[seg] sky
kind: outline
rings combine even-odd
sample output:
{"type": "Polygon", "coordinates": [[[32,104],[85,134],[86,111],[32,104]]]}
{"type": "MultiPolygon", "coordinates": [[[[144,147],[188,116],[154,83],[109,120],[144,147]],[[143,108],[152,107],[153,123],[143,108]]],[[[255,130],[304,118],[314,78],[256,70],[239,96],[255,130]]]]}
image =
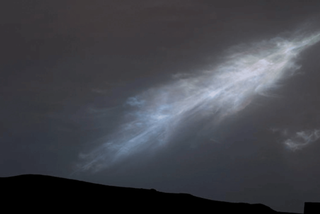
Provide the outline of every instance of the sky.
{"type": "Polygon", "coordinates": [[[187,0],[85,1],[57,0],[27,1],[17,0],[2,2],[0,8],[1,42],[0,115],[0,176],[36,173],[75,179],[110,185],[154,189],[165,192],[182,192],[213,200],[233,202],[262,203],[278,211],[303,212],[304,201],[320,201],[320,118],[318,111],[320,104],[319,92],[320,48],[320,1],[274,0],[237,0],[231,1],[187,0]]]}

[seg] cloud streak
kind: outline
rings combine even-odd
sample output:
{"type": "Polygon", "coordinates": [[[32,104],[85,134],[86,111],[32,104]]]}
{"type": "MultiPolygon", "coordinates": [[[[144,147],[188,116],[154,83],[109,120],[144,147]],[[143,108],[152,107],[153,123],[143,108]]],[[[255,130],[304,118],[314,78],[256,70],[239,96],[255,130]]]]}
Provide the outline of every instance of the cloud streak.
{"type": "Polygon", "coordinates": [[[299,150],[312,143],[316,141],[320,138],[320,129],[316,129],[318,130],[307,130],[296,132],[291,138],[287,139],[283,142],[286,147],[290,150],[293,151],[299,150]]]}
{"type": "MultiPolygon", "coordinates": [[[[320,40],[320,33],[305,35],[301,34],[287,38],[276,38],[244,47],[240,46],[233,48],[220,64],[210,71],[201,72],[185,75],[175,75],[171,82],[159,87],[149,89],[142,93],[127,99],[126,104],[127,113],[120,119],[121,123],[116,132],[106,137],[104,142],[90,152],[80,154],[81,164],[78,165],[78,170],[82,171],[91,170],[96,172],[128,158],[133,155],[142,154],[167,144],[177,134],[177,130],[187,124],[191,124],[206,119],[211,118],[210,125],[215,126],[225,118],[238,112],[247,107],[252,101],[256,95],[264,95],[278,84],[280,80],[294,74],[296,70],[300,68],[296,63],[297,58],[302,51],[320,40]]],[[[293,148],[298,148],[319,138],[320,131],[316,131],[312,134],[305,132],[298,132],[294,139],[300,142],[288,139],[285,144],[293,148]]]]}

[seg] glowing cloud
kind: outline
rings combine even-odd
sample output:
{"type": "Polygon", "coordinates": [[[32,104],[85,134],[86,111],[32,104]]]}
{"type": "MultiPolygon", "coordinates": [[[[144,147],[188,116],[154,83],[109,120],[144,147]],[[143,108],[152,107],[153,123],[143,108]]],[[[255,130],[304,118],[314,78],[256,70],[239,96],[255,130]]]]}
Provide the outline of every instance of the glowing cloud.
{"type": "MultiPolygon", "coordinates": [[[[320,33],[305,36],[301,35],[290,39],[277,38],[247,47],[237,47],[225,59],[221,64],[211,71],[199,72],[189,75],[175,75],[171,83],[157,88],[152,88],[136,96],[127,99],[126,106],[132,108],[122,119],[122,124],[114,134],[105,138],[105,142],[87,154],[81,154],[80,158],[85,162],[79,166],[79,170],[89,170],[98,171],[135,154],[157,148],[169,142],[171,137],[175,135],[177,128],[188,123],[192,123],[208,118],[212,118],[212,125],[216,125],[227,116],[234,114],[247,107],[256,94],[262,95],[275,86],[283,78],[292,75],[300,67],[295,64],[297,56],[302,51],[320,40],[320,33]]],[[[312,135],[302,132],[297,133],[296,139],[302,139],[307,143],[319,137],[319,131],[312,135]]],[[[301,144],[289,139],[286,144],[292,147],[301,144]]]]}
{"type": "Polygon", "coordinates": [[[306,146],[316,141],[320,138],[320,131],[319,129],[317,130],[308,130],[296,132],[295,135],[288,139],[284,141],[285,146],[289,149],[293,151],[295,151],[301,149],[306,146]]]}

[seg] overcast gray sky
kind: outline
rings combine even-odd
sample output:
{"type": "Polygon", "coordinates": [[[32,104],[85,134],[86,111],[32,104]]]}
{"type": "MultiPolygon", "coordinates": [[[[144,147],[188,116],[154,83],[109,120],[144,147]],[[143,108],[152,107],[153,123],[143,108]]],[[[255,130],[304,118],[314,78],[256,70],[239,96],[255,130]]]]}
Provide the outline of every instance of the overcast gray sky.
{"type": "MultiPolygon", "coordinates": [[[[235,1],[184,0],[131,0],[105,1],[101,0],[27,1],[2,1],[0,7],[1,43],[0,114],[0,177],[28,173],[37,173],[72,178],[109,185],[157,189],[166,192],[183,192],[210,199],[234,202],[262,203],[278,211],[303,212],[304,201],[320,201],[320,138],[319,93],[320,43],[305,42],[312,33],[319,33],[320,1],[271,0],[235,1]],[[263,59],[277,63],[287,60],[293,73],[285,73],[275,85],[250,90],[235,108],[224,103],[235,102],[236,97],[215,99],[203,102],[197,94],[189,101],[185,101],[185,88],[202,93],[205,87],[216,90],[232,85],[240,76],[221,76],[225,82],[209,76],[221,73],[227,75],[231,68],[236,71],[245,71],[252,60],[258,60],[260,56],[282,52],[288,46],[292,54],[288,58],[279,56],[263,59]],[[140,119],[139,114],[152,115],[160,107],[168,107],[170,115],[186,109],[187,113],[177,119],[173,117],[162,126],[148,119],[140,119]],[[144,133],[149,130],[169,135],[169,139],[164,141],[156,134],[138,144],[130,143],[132,133],[144,133]],[[219,109],[218,117],[202,109],[219,109]],[[101,168],[94,173],[91,169],[90,161],[101,168]],[[142,124],[143,128],[129,129],[132,124],[142,124]],[[86,166],[90,169],[75,172],[78,166],[86,166]],[[182,103],[172,106],[174,99],[182,103]],[[162,92],[166,93],[164,102],[162,92]]],[[[251,86],[246,83],[230,90],[247,92],[251,86]]],[[[265,69],[268,75],[277,69],[265,69]]],[[[264,67],[259,64],[255,72],[264,67]]]]}

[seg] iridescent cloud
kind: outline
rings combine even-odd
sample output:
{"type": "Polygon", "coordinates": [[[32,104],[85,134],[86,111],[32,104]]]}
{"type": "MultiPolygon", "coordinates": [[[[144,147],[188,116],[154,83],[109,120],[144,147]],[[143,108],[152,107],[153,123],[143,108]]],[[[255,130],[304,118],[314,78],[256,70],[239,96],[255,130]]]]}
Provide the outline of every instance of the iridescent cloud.
{"type": "MultiPolygon", "coordinates": [[[[308,35],[299,35],[293,38],[276,38],[251,45],[247,47],[237,47],[215,68],[210,71],[200,72],[195,72],[191,75],[175,75],[172,81],[160,87],[149,89],[142,93],[127,99],[126,104],[131,110],[120,119],[122,125],[118,127],[118,131],[105,138],[105,142],[86,154],[80,154],[81,163],[78,170],[89,170],[98,171],[136,154],[142,154],[165,144],[170,143],[170,139],[177,134],[176,129],[187,123],[191,123],[212,117],[212,125],[216,125],[226,117],[236,113],[247,107],[256,95],[263,95],[278,84],[280,80],[293,74],[299,67],[296,63],[297,56],[308,47],[320,41],[320,33],[308,35]]],[[[310,135],[300,131],[295,139],[308,139],[304,142],[310,142],[318,135],[310,135]]],[[[293,141],[287,140],[286,144],[292,148],[296,145],[293,141]]]]}

